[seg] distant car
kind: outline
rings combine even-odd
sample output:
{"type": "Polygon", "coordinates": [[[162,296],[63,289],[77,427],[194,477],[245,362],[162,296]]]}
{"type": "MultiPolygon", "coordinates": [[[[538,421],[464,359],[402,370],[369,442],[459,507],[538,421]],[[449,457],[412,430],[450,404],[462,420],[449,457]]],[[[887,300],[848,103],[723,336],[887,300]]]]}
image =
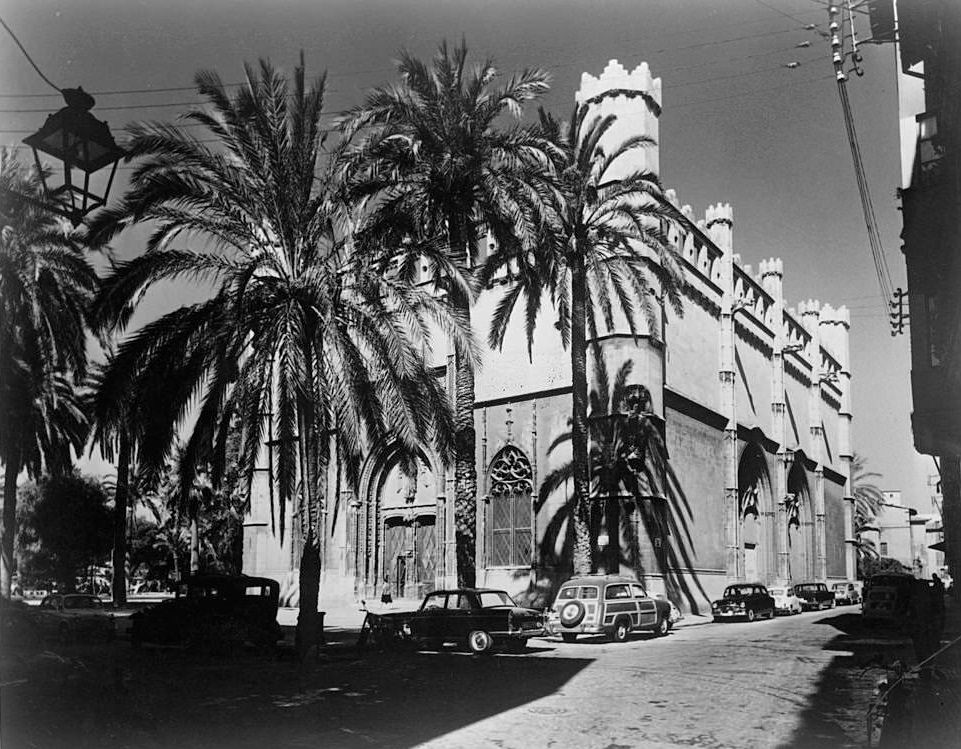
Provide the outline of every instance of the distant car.
{"type": "Polygon", "coordinates": [[[784,614],[789,615],[796,614],[800,614],[802,610],[802,605],[801,601],[796,594],[793,586],[785,587],[773,587],[768,589],[769,594],[774,597],[776,614],[784,614]]]}
{"type": "Polygon", "coordinates": [[[775,599],[771,596],[766,587],[759,583],[738,583],[727,586],[721,599],[712,602],[712,612],[714,621],[736,618],[743,618],[750,622],[754,621],[759,618],[773,619],[775,615],[775,599]]]}
{"type": "Polygon", "coordinates": [[[849,581],[845,582],[834,583],[832,587],[836,605],[848,605],[861,603],[861,593],[857,583],[849,581]]]}
{"type": "Polygon", "coordinates": [[[672,607],[669,601],[651,596],[635,579],[617,575],[589,575],[570,579],[562,585],[552,607],[548,612],[547,627],[549,633],[561,636],[565,642],[574,642],[579,634],[605,634],[618,643],[625,641],[632,631],[650,631],[659,636],[667,635],[672,625],[672,607]]]}
{"type": "Polygon", "coordinates": [[[277,618],[280,585],[270,578],[220,575],[199,575],[187,579],[177,587],[176,597],[131,615],[131,640],[134,646],[146,643],[210,647],[215,648],[250,643],[256,646],[272,646],[282,637],[277,618]]]}
{"type": "Polygon", "coordinates": [[[800,583],[795,585],[795,592],[802,602],[802,609],[809,610],[831,608],[835,606],[835,596],[833,592],[827,588],[826,583],[800,583]]]}
{"type": "Polygon", "coordinates": [[[107,610],[99,597],[89,594],[56,594],[46,595],[35,610],[34,617],[42,636],[57,636],[63,643],[92,636],[97,637],[112,638],[115,632],[113,617],[107,610]]]}

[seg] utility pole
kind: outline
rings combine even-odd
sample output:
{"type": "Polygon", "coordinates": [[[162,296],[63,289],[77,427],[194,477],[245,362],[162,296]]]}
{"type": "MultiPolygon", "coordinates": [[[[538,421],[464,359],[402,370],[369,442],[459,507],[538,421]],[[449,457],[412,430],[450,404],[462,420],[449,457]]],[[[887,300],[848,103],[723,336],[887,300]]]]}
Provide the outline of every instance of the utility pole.
{"type": "Polygon", "coordinates": [[[889,315],[891,328],[891,337],[903,334],[905,325],[909,320],[909,313],[905,311],[905,300],[908,295],[900,286],[892,292],[892,298],[889,303],[890,307],[889,315]]]}

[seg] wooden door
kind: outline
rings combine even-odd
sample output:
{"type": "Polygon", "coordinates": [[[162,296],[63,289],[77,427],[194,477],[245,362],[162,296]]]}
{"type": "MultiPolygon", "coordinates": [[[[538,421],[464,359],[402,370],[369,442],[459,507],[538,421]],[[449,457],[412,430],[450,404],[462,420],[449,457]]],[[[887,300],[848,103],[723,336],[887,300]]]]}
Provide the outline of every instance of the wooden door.
{"type": "Polygon", "coordinates": [[[404,596],[406,571],[405,556],[405,543],[406,527],[401,518],[389,518],[386,523],[384,539],[384,575],[389,577],[390,586],[393,596],[400,598],[404,596]]]}
{"type": "Polygon", "coordinates": [[[434,587],[436,564],[436,542],[435,529],[436,525],[434,516],[420,516],[416,519],[414,552],[415,556],[415,582],[418,587],[418,595],[422,595],[432,591],[434,587]]]}

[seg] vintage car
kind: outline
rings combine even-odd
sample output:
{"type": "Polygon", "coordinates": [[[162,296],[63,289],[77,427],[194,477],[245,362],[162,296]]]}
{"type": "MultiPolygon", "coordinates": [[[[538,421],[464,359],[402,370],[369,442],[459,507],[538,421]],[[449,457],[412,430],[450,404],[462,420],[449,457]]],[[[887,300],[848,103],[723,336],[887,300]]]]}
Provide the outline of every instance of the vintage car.
{"type": "Polygon", "coordinates": [[[635,579],[617,575],[589,575],[570,579],[562,584],[552,607],[548,612],[547,629],[551,635],[560,635],[565,642],[574,642],[579,634],[605,634],[617,642],[625,642],[632,631],[651,631],[660,636],[667,635],[672,625],[672,612],[670,601],[651,596],[635,579]]]}
{"type": "Polygon", "coordinates": [[[835,596],[825,583],[811,583],[800,583],[795,585],[795,591],[797,595],[801,600],[803,610],[809,610],[831,608],[835,607],[835,596]]]}
{"type": "Polygon", "coordinates": [[[872,576],[865,582],[862,607],[862,617],[866,620],[893,621],[903,618],[907,612],[909,604],[912,578],[909,574],[885,573],[872,576]]]}
{"type": "Polygon", "coordinates": [[[220,575],[199,575],[187,579],[178,586],[175,597],[131,615],[131,642],[135,646],[145,643],[217,647],[249,643],[258,646],[272,646],[282,637],[277,617],[280,584],[268,578],[220,575]]]}
{"type": "Polygon", "coordinates": [[[769,594],[774,597],[776,614],[784,614],[789,615],[796,614],[800,614],[802,610],[802,604],[800,599],[796,594],[793,586],[785,587],[773,587],[768,589],[769,594]]]}
{"type": "Polygon", "coordinates": [[[772,619],[775,615],[775,599],[771,596],[766,587],[759,583],[738,583],[727,586],[721,599],[713,601],[711,605],[714,621],[736,618],[743,618],[750,622],[760,618],[772,619]]]}
{"type": "Polygon", "coordinates": [[[113,638],[115,631],[114,620],[99,597],[89,594],[66,594],[54,593],[43,598],[36,610],[34,619],[42,636],[56,636],[63,642],[89,637],[113,638]]]}
{"type": "Polygon", "coordinates": [[[408,638],[430,649],[437,649],[447,642],[463,643],[475,654],[487,653],[498,648],[513,651],[523,651],[529,638],[544,635],[543,615],[539,611],[520,606],[503,590],[465,588],[461,589],[435,591],[426,595],[419,609],[412,612],[394,612],[384,615],[369,615],[368,619],[375,617],[377,622],[367,622],[365,626],[373,625],[374,632],[389,630],[399,636],[408,638]]]}
{"type": "Polygon", "coordinates": [[[849,581],[834,583],[832,587],[835,599],[836,605],[840,605],[857,604],[861,602],[861,593],[859,583],[849,581]]]}

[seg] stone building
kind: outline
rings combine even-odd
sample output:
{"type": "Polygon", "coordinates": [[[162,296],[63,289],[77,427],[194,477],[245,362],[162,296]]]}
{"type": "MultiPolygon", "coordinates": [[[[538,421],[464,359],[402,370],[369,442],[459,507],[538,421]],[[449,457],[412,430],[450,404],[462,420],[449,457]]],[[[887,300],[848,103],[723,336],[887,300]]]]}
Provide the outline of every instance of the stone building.
{"type": "MultiPolygon", "coordinates": [[[[782,293],[784,263],[778,258],[763,260],[755,271],[735,254],[733,209],[727,203],[710,206],[700,221],[669,192],[687,219],[671,237],[682,250],[688,283],[682,317],[662,310],[654,337],[643,320],[636,338],[622,319],[596,340],[601,357],[590,373],[597,393],[591,419],[594,452],[602,454],[605,440],[629,440],[629,394],[646,393],[640,420],[647,429],[643,462],[632,491],[592,497],[592,535],[599,569],[637,574],[651,590],[667,594],[686,610],[703,611],[729,580],[827,580],[854,578],[853,547],[845,541],[850,534],[851,386],[848,310],[809,300],[790,308],[782,293]]],[[[520,318],[514,322],[502,351],[487,351],[476,379],[475,416],[478,484],[477,583],[505,589],[524,599],[542,601],[571,571],[570,483],[560,480],[569,461],[570,359],[548,314],[537,327],[530,357],[520,318]]],[[[386,577],[395,597],[415,598],[431,588],[456,585],[452,473],[425,451],[416,476],[404,475],[388,444],[369,454],[356,492],[331,468],[325,523],[322,602],[377,597],[386,577]]],[[[619,117],[607,137],[616,143],[639,131],[657,139],[662,87],[644,63],[630,72],[613,60],[598,78],[584,73],[578,99],[619,117]]],[[[295,581],[297,538],[280,541],[271,528],[269,470],[260,471],[245,529],[245,571],[295,581]]],[[[480,341],[486,340],[487,323],[508,282],[505,278],[481,294],[472,315],[480,341]]],[[[453,383],[453,356],[436,360],[439,375],[453,383]]],[[[641,166],[658,170],[657,147],[643,153],[641,166]]]]}

